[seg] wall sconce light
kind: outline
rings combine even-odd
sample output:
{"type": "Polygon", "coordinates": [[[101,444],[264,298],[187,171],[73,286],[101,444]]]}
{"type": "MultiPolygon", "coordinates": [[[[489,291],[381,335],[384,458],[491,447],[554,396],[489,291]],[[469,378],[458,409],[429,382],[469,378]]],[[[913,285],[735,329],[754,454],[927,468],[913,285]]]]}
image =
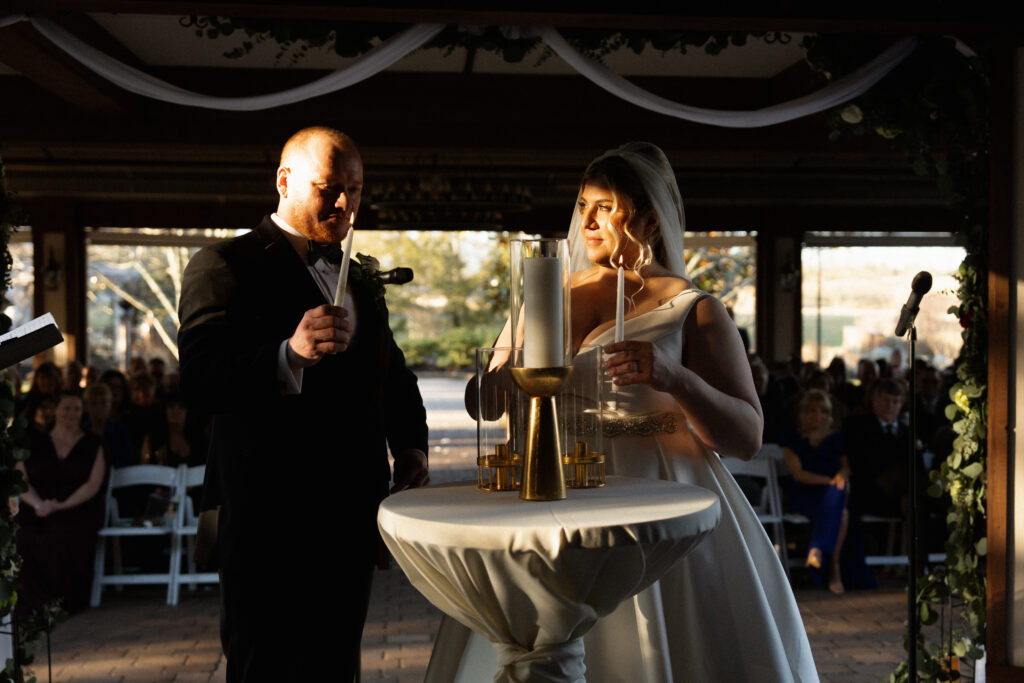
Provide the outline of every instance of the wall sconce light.
{"type": "Polygon", "coordinates": [[[43,284],[45,289],[51,291],[59,289],[62,275],[62,266],[56,259],[54,249],[51,247],[48,252],[47,261],[42,271],[43,284]]]}
{"type": "Polygon", "coordinates": [[[782,292],[787,293],[791,293],[795,291],[798,286],[801,274],[799,269],[794,262],[792,255],[791,253],[787,264],[781,267],[779,277],[779,287],[782,292]]]}

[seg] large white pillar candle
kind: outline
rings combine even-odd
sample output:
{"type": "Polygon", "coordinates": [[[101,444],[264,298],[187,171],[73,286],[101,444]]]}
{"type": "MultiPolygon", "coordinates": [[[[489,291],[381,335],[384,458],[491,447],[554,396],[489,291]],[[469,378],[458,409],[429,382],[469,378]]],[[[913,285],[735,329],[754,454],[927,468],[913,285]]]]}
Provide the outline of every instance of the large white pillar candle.
{"type": "Polygon", "coordinates": [[[564,365],[563,268],[562,259],[557,257],[530,257],[524,259],[524,295],[525,317],[524,344],[524,366],[533,368],[556,367],[564,365]]]}
{"type": "Polygon", "coordinates": [[[615,323],[614,342],[620,342],[624,340],[624,302],[625,298],[624,291],[624,271],[621,256],[620,261],[617,271],[617,283],[616,306],[615,323]]]}

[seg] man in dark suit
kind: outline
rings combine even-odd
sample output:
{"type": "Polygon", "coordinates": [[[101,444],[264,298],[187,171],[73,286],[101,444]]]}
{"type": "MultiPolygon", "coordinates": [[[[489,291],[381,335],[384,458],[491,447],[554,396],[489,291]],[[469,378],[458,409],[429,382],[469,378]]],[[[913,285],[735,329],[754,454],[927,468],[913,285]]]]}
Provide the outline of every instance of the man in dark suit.
{"type": "Polygon", "coordinates": [[[340,268],[331,255],[321,258],[321,249],[345,238],[359,206],[363,175],[361,158],[351,139],[332,128],[299,130],[285,145],[277,173],[278,210],[248,234],[201,250],[190,260],[182,281],[179,340],[183,389],[212,416],[206,488],[219,505],[218,557],[222,574],[222,640],[228,660],[227,681],[351,681],[358,678],[359,646],[379,542],[376,526],[377,506],[389,491],[388,446],[394,457],[394,490],[427,484],[425,412],[415,380],[392,337],[380,286],[353,261],[343,306],[332,305],[340,268]]]}
{"type": "Polygon", "coordinates": [[[851,505],[856,512],[885,516],[902,516],[904,499],[907,493],[906,459],[910,442],[909,429],[898,420],[906,397],[901,383],[891,379],[880,379],[872,386],[869,402],[870,414],[850,416],[844,426],[845,440],[851,471],[851,505]]]}

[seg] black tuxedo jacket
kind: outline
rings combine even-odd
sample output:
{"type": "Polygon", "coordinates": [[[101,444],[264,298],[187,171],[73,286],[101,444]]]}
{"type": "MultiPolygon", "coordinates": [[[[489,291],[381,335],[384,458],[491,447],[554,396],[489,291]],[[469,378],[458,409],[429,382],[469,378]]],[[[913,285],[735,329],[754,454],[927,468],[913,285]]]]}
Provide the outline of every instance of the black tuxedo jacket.
{"type": "Polygon", "coordinates": [[[350,348],[304,370],[302,393],[290,396],[277,376],[280,343],[291,336],[305,311],[327,302],[303,263],[278,227],[267,217],[252,233],[202,249],[189,262],[182,281],[179,342],[182,384],[188,398],[213,416],[206,486],[222,506],[219,539],[220,562],[225,569],[240,569],[280,552],[314,561],[330,553],[329,530],[344,531],[345,544],[376,544],[376,513],[378,504],[387,494],[390,476],[387,448],[396,454],[413,447],[428,452],[425,413],[414,375],[409,371],[388,327],[386,308],[351,274],[348,284],[357,310],[357,329],[350,348]]]}

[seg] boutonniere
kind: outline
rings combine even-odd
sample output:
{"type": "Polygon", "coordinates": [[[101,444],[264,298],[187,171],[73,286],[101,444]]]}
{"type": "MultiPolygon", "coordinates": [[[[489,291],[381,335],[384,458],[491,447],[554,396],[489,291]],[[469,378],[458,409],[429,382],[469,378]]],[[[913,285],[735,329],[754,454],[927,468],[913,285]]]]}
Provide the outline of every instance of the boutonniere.
{"type": "Polygon", "coordinates": [[[357,253],[354,257],[359,266],[352,271],[352,276],[361,282],[373,296],[377,309],[382,315],[386,315],[385,296],[385,287],[380,275],[380,264],[376,258],[362,253],[357,253]]]}

